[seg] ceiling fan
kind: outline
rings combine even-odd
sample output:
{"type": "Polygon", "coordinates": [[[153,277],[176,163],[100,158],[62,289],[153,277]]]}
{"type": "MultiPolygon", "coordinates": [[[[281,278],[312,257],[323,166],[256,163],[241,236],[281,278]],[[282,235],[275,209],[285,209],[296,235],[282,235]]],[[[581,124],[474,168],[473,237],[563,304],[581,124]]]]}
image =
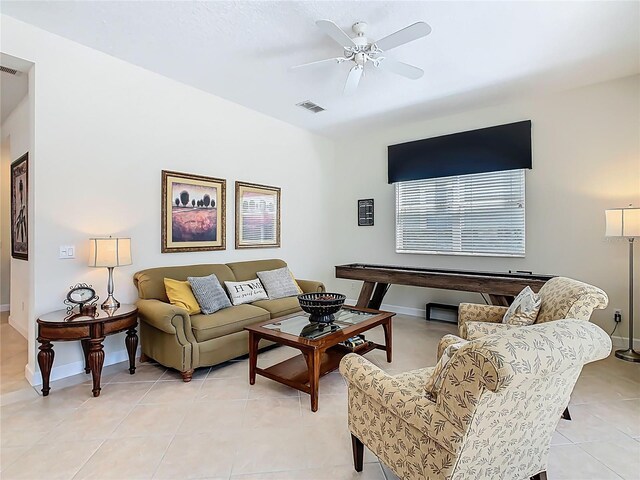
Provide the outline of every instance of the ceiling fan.
{"type": "Polygon", "coordinates": [[[426,22],[418,22],[408,26],[377,41],[371,41],[366,35],[368,25],[363,22],[358,22],[353,25],[352,29],[356,36],[352,38],[333,22],[329,20],[319,20],[315,23],[322,31],[343,47],[343,56],[303,64],[292,67],[293,69],[329,63],[353,62],[353,66],[350,70],[342,94],[347,95],[354,93],[357,88],[364,71],[364,67],[368,62],[375,67],[387,70],[410,79],[420,79],[424,73],[422,69],[393,59],[386,55],[386,51],[426,36],[431,32],[431,28],[426,22]]]}

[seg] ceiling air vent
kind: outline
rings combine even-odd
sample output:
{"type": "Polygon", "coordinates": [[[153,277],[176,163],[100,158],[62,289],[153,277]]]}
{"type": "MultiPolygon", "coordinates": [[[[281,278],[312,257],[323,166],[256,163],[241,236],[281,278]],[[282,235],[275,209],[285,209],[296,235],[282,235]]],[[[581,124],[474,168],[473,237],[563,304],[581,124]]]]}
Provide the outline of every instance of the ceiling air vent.
{"type": "Polygon", "coordinates": [[[6,73],[13,75],[17,75],[18,73],[18,71],[14,69],[8,67],[2,66],[0,66],[0,71],[6,73]]]}
{"type": "Polygon", "coordinates": [[[319,113],[326,110],[324,108],[308,100],[299,103],[296,105],[314,113],[319,113]]]}

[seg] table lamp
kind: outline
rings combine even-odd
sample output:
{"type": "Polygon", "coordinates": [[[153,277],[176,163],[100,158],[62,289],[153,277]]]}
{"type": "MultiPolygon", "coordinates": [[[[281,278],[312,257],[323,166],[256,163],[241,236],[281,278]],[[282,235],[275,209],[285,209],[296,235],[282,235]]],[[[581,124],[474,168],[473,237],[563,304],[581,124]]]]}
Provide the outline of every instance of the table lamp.
{"type": "Polygon", "coordinates": [[[120,303],[113,296],[114,287],[113,276],[113,268],[131,264],[131,242],[130,238],[90,238],[90,246],[89,267],[104,267],[108,268],[109,275],[107,289],[108,296],[101,306],[104,309],[116,309],[120,307],[120,303]]]}
{"type": "Polygon", "coordinates": [[[629,242],[629,308],[628,312],[629,332],[629,342],[628,349],[624,350],[617,350],[614,355],[620,359],[632,362],[640,362],[640,353],[636,352],[633,347],[633,330],[634,326],[633,311],[633,297],[634,293],[633,282],[634,271],[633,258],[634,237],[640,237],[640,208],[629,206],[630,207],[611,209],[605,210],[606,222],[606,237],[623,237],[628,238],[629,242]]]}

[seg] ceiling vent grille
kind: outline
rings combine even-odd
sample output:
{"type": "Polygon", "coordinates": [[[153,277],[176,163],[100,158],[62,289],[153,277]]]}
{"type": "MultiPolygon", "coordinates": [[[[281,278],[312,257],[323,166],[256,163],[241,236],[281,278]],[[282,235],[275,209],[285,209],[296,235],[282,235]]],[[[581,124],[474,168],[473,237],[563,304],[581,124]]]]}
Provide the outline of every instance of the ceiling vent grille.
{"type": "Polygon", "coordinates": [[[308,100],[299,103],[296,105],[307,110],[313,113],[319,113],[326,110],[322,107],[308,100]]]}
{"type": "Polygon", "coordinates": [[[0,71],[12,75],[17,75],[19,72],[15,69],[3,66],[0,66],[0,71]]]}

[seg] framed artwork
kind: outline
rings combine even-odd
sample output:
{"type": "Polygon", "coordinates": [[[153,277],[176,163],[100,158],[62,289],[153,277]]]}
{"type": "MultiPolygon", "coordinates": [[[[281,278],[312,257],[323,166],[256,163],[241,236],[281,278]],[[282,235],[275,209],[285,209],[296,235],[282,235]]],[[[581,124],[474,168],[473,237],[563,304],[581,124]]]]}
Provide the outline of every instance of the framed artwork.
{"type": "Polygon", "coordinates": [[[358,226],[374,226],[374,199],[362,199],[358,201],[358,226]]]}
{"type": "Polygon", "coordinates": [[[222,250],[226,249],[225,219],[226,215],[226,181],[222,179],[162,170],[162,253],[203,251],[222,250]]]}
{"type": "Polygon", "coordinates": [[[280,188],[236,181],[235,186],[236,196],[235,245],[236,249],[247,248],[259,248],[280,247],[280,206],[281,192],[280,188]]]}
{"type": "Polygon", "coordinates": [[[12,257],[17,259],[28,260],[28,247],[29,243],[28,230],[28,153],[25,153],[23,156],[11,164],[11,239],[12,257]]]}

